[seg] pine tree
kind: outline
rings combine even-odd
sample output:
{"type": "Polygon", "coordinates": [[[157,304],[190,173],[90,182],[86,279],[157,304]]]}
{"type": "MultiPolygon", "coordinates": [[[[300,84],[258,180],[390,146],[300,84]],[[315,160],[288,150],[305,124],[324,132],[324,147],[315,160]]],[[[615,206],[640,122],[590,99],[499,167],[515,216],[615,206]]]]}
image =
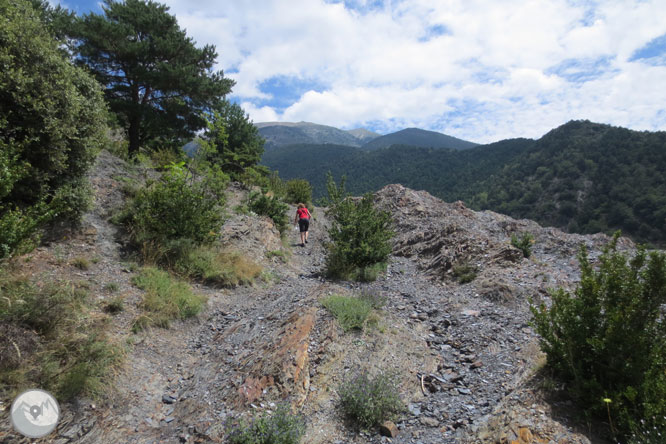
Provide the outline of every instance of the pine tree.
{"type": "Polygon", "coordinates": [[[132,0],[121,2],[105,0],[102,15],[91,13],[79,20],[73,36],[78,42],[77,51],[81,61],[87,64],[97,78],[106,88],[106,96],[112,111],[116,113],[127,131],[130,155],[136,154],[141,145],[174,144],[192,136],[195,131],[205,127],[206,122],[202,114],[212,103],[230,92],[234,82],[212,69],[217,55],[214,46],[206,45],[200,50],[178,25],[176,18],[168,13],[169,7],[152,1],[132,0]]]}

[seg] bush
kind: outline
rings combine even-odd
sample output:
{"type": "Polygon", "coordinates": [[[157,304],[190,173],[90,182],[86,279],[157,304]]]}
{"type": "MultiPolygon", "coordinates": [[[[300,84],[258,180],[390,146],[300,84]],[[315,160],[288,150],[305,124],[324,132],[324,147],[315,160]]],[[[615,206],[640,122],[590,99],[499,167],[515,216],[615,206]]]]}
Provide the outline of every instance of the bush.
{"type": "Polygon", "coordinates": [[[384,269],[387,260],[392,248],[390,242],[394,234],[391,228],[392,221],[389,213],[374,208],[372,194],[367,194],[360,200],[349,197],[344,190],[344,180],[338,188],[329,174],[327,187],[329,196],[329,205],[328,213],[333,219],[329,234],[332,241],[326,246],[328,251],[326,262],[327,274],[332,277],[345,279],[346,278],[369,280],[376,278],[378,268],[384,269]]]}
{"type": "Polygon", "coordinates": [[[273,221],[277,229],[282,233],[287,229],[289,221],[287,214],[288,206],[279,199],[278,197],[258,192],[252,192],[249,197],[249,208],[257,214],[270,217],[273,221]]]}
{"type": "Polygon", "coordinates": [[[293,204],[304,203],[309,209],[312,205],[312,187],[308,181],[304,179],[293,179],[286,182],[286,201],[293,204]]]}
{"type": "MultiPolygon", "coordinates": [[[[107,339],[107,328],[106,317],[101,317],[91,311],[87,292],[69,283],[59,282],[48,282],[35,285],[26,279],[0,274],[0,343],[9,346],[0,348],[0,386],[7,390],[15,392],[30,386],[39,386],[54,393],[59,398],[65,400],[81,394],[98,395],[104,392],[112,375],[112,370],[122,363],[123,351],[107,339]]],[[[3,396],[10,394],[4,391],[3,396]]]]}
{"type": "Polygon", "coordinates": [[[523,233],[519,239],[516,234],[512,234],[511,239],[511,244],[515,247],[522,251],[524,257],[527,258],[531,256],[532,250],[532,246],[535,241],[533,236],[529,233],[523,233]]]}
{"type": "Polygon", "coordinates": [[[138,287],[146,292],[140,307],[147,313],[137,318],[132,329],[136,332],[150,326],[168,328],[172,319],[184,319],[195,316],[202,310],[206,302],[206,297],[194,293],[188,284],[175,280],[166,272],[153,267],[144,267],[137,276],[133,277],[133,283],[138,287]]]}
{"type": "Polygon", "coordinates": [[[275,412],[271,415],[264,414],[254,419],[249,424],[241,420],[240,423],[233,426],[228,426],[227,438],[230,444],[298,444],[305,432],[305,423],[302,418],[297,415],[292,414],[287,404],[281,404],[276,408],[275,412]]]}
{"type": "Polygon", "coordinates": [[[28,244],[40,226],[56,218],[77,220],[86,209],[86,187],[81,188],[85,175],[105,137],[106,110],[100,86],[82,69],[75,67],[68,61],[28,0],[0,3],[0,71],[0,95],[2,102],[0,109],[0,216],[0,258],[9,256],[17,249],[28,244]]]}
{"type": "Polygon", "coordinates": [[[581,280],[573,296],[561,289],[552,294],[552,304],[549,309],[544,305],[531,307],[534,317],[533,324],[541,339],[541,346],[547,356],[547,362],[558,377],[569,384],[571,395],[580,401],[587,413],[603,419],[611,416],[616,424],[620,437],[626,437],[637,428],[642,418],[657,418],[654,425],[663,432],[666,424],[666,375],[663,370],[666,362],[666,321],[663,310],[666,299],[666,254],[653,252],[648,255],[643,247],[630,260],[616,249],[619,232],[601,254],[599,269],[595,271],[588,261],[586,249],[582,246],[578,257],[581,269],[581,280]],[[612,401],[607,404],[601,401],[605,398],[612,401]]]}
{"type": "Polygon", "coordinates": [[[395,375],[383,373],[371,378],[366,371],[344,381],[339,388],[340,404],[343,413],[362,428],[368,429],[390,419],[396,414],[404,410],[404,406],[399,397],[395,375]]]}
{"type": "Polygon", "coordinates": [[[478,271],[477,267],[468,263],[467,261],[463,263],[454,265],[452,268],[452,273],[454,278],[461,284],[468,283],[472,281],[476,278],[478,271]]]}
{"type": "Polygon", "coordinates": [[[365,321],[372,309],[371,303],[366,299],[354,297],[338,295],[332,295],[322,300],[322,305],[334,315],[345,332],[352,329],[363,329],[365,321]]]}
{"type": "Polygon", "coordinates": [[[144,259],[150,262],[168,262],[176,253],[182,243],[189,243],[194,246],[211,242],[216,236],[221,222],[221,206],[224,202],[223,195],[217,193],[221,185],[210,186],[209,179],[219,181],[218,176],[207,176],[199,180],[181,164],[173,164],[158,182],[150,183],[138,191],[128,204],[119,220],[127,226],[133,243],[143,250],[144,259]]]}

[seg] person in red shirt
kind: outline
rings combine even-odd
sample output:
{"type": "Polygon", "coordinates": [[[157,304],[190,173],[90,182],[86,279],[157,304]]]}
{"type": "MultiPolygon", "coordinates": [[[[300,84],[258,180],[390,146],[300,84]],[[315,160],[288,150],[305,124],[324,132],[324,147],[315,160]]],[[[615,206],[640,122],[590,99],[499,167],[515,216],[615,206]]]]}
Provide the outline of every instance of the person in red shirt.
{"type": "Polygon", "coordinates": [[[308,235],[309,223],[311,215],[308,210],[303,203],[299,203],[297,207],[296,216],[295,214],[294,224],[298,224],[300,231],[301,246],[304,247],[308,240],[308,235]]]}

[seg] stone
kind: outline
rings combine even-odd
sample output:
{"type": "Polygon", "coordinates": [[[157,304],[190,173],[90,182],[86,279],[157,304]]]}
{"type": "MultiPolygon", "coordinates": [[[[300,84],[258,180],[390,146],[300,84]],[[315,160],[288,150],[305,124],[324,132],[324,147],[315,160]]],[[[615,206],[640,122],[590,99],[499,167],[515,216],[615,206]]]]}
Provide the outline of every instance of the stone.
{"type": "Polygon", "coordinates": [[[420,422],[424,425],[428,427],[437,427],[439,426],[439,422],[437,419],[430,417],[420,417],[420,422]]]}
{"type": "Polygon", "coordinates": [[[162,402],[166,404],[173,404],[178,400],[172,396],[168,394],[163,394],[162,398],[162,402]]]}
{"type": "Polygon", "coordinates": [[[391,437],[389,438],[394,438],[398,435],[399,431],[397,427],[393,422],[389,421],[386,421],[380,425],[379,431],[382,436],[391,437]]]}

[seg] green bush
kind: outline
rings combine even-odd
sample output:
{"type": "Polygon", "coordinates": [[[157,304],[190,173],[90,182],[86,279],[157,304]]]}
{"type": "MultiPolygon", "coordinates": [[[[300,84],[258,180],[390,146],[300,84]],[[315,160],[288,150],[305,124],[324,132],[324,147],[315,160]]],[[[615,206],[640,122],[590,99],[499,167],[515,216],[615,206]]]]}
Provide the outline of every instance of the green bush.
{"type": "Polygon", "coordinates": [[[478,271],[477,267],[465,261],[464,263],[453,265],[452,270],[453,277],[461,284],[469,283],[475,279],[477,275],[478,271]]]}
{"type": "Polygon", "coordinates": [[[206,302],[206,297],[194,293],[189,285],[175,279],[165,271],[152,267],[145,267],[132,280],[134,284],[145,292],[141,306],[145,313],[136,320],[133,328],[135,332],[150,326],[168,328],[172,319],[184,319],[195,316],[203,309],[206,302]]]}
{"type": "Polygon", "coordinates": [[[173,164],[159,181],[148,184],[137,192],[134,198],[129,201],[119,220],[128,227],[133,244],[142,249],[144,261],[161,263],[171,261],[182,243],[189,243],[196,246],[210,242],[216,237],[222,218],[221,213],[224,200],[222,195],[215,193],[208,180],[212,176],[207,176],[199,180],[181,164],[173,164]]]}
{"type": "Polygon", "coordinates": [[[249,208],[257,214],[270,217],[273,221],[277,229],[282,233],[287,229],[289,221],[287,214],[288,206],[277,197],[259,192],[252,192],[249,197],[249,208]]]}
{"type": "Polygon", "coordinates": [[[641,247],[631,260],[617,250],[618,232],[599,258],[599,267],[596,271],[588,261],[586,249],[582,246],[578,257],[581,269],[581,279],[573,296],[561,289],[552,294],[552,304],[549,309],[543,304],[531,307],[534,318],[533,324],[541,339],[541,346],[547,356],[547,362],[558,377],[569,384],[571,395],[580,402],[588,414],[604,419],[611,417],[621,438],[626,437],[637,428],[641,419],[656,418],[654,426],[665,433],[666,419],[666,325],[663,310],[666,299],[666,254],[654,252],[649,254],[641,247]],[[608,398],[610,403],[601,402],[608,398]]]}
{"type": "Polygon", "coordinates": [[[308,181],[304,179],[292,179],[286,182],[286,201],[293,204],[304,203],[309,209],[312,205],[312,187],[308,181]]]}
{"type": "Polygon", "coordinates": [[[511,239],[511,244],[515,247],[522,251],[524,257],[527,258],[531,256],[532,250],[532,246],[535,241],[533,236],[529,233],[523,233],[519,239],[516,234],[512,234],[511,239]]]}
{"type": "Polygon", "coordinates": [[[292,414],[287,404],[281,404],[276,409],[274,413],[270,415],[266,414],[258,416],[248,423],[241,420],[238,424],[228,425],[227,439],[230,444],[298,444],[305,432],[305,422],[300,416],[292,414]]]}
{"type": "Polygon", "coordinates": [[[0,258],[8,256],[18,248],[28,245],[40,226],[54,219],[78,219],[87,208],[87,188],[81,186],[98,150],[105,138],[106,109],[100,87],[84,70],[71,65],[29,1],[2,1],[0,5],[0,73],[0,95],[2,102],[0,109],[0,258]]]}
{"type": "Polygon", "coordinates": [[[91,311],[88,292],[69,283],[61,282],[42,282],[36,285],[24,278],[10,276],[0,272],[0,343],[11,346],[0,348],[0,386],[4,395],[36,385],[54,392],[61,400],[69,399],[80,394],[99,395],[105,391],[114,369],[120,365],[123,359],[123,350],[107,339],[107,319],[91,311]]]}
{"type": "Polygon", "coordinates": [[[372,309],[371,303],[366,299],[351,296],[331,295],[326,298],[322,301],[322,305],[334,315],[345,332],[352,329],[363,329],[365,321],[372,309]]]}
{"type": "Polygon", "coordinates": [[[393,374],[381,373],[374,377],[370,377],[367,372],[361,372],[355,376],[347,379],[339,386],[340,405],[343,413],[362,428],[367,429],[379,425],[384,421],[392,419],[397,414],[404,410],[404,405],[400,399],[397,386],[397,378],[393,374]]]}
{"type": "Polygon", "coordinates": [[[392,223],[390,213],[374,208],[372,194],[367,194],[360,199],[354,199],[348,196],[344,190],[344,180],[338,188],[329,174],[327,187],[329,196],[328,205],[328,213],[333,219],[328,233],[332,241],[326,245],[327,249],[326,267],[328,275],[335,278],[371,280],[376,277],[377,268],[383,269],[392,249],[391,240],[394,234],[391,228],[392,223]]]}

